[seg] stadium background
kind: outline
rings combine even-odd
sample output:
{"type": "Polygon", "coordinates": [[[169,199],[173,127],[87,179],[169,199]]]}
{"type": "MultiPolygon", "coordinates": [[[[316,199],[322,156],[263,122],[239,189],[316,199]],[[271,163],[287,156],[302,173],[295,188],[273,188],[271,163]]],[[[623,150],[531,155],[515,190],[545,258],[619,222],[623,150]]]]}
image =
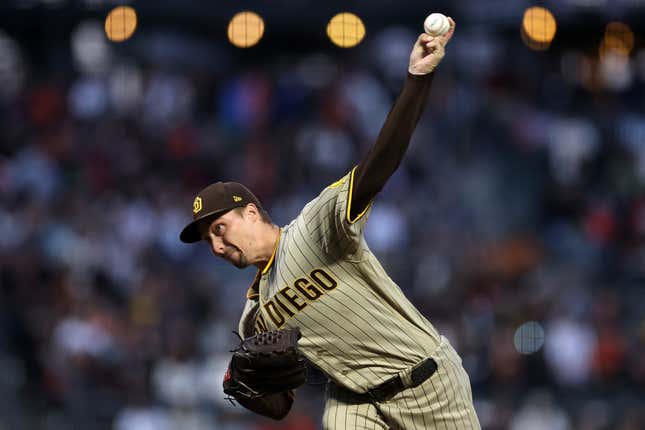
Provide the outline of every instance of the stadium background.
{"type": "Polygon", "coordinates": [[[346,172],[373,141],[405,75],[410,47],[427,13],[439,10],[455,18],[459,27],[436,77],[433,93],[404,163],[377,200],[367,231],[369,244],[415,304],[453,341],[471,377],[477,410],[484,429],[635,430],[645,423],[645,110],[645,2],[638,0],[481,1],[273,1],[207,1],[3,0],[0,13],[0,429],[318,429],[322,410],[322,385],[301,388],[294,409],[283,424],[259,418],[225,401],[220,386],[246,289],[254,275],[214,260],[206,246],[191,247],[178,242],[178,232],[189,216],[194,191],[217,179],[241,180],[257,193],[279,225],[288,222],[319,190],[346,172]],[[523,13],[532,4],[549,8],[558,22],[554,41],[536,52],[519,35],[523,13]],[[264,17],[265,33],[258,45],[248,49],[234,48],[225,37],[229,19],[240,10],[252,10],[264,17]],[[355,12],[365,23],[366,37],[356,48],[342,49],[332,45],[324,30],[330,17],[341,11],[355,12]],[[108,12],[118,5],[131,5],[139,17],[133,38],[119,44],[106,40],[102,24],[108,12]],[[634,43],[625,31],[606,43],[609,22],[621,22],[631,27],[634,43]]]}

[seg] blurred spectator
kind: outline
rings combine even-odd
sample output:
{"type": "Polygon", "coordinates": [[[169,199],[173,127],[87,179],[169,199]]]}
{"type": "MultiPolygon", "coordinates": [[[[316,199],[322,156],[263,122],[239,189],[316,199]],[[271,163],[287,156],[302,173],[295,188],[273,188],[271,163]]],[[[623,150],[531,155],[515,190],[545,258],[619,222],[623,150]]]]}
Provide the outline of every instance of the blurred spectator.
{"type": "Polygon", "coordinates": [[[594,349],[597,341],[591,326],[564,316],[551,322],[546,329],[545,355],[546,361],[554,374],[557,381],[565,385],[578,386],[588,383],[591,376],[594,349]]]}
{"type": "Polygon", "coordinates": [[[564,430],[572,429],[568,417],[564,411],[556,404],[548,393],[542,392],[537,393],[531,393],[522,407],[514,416],[509,427],[510,430],[539,430],[543,429],[564,430]]]}

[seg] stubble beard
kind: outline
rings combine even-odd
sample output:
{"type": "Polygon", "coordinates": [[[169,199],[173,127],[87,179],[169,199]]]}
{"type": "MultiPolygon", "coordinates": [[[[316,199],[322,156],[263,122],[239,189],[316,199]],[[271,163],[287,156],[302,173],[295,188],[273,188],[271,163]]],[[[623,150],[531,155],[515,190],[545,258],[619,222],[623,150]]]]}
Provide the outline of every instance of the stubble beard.
{"type": "Polygon", "coordinates": [[[232,254],[231,257],[233,257],[228,259],[234,266],[240,269],[244,269],[248,266],[248,262],[246,257],[242,251],[239,248],[235,247],[236,252],[239,256],[236,260],[232,254]]]}
{"type": "Polygon", "coordinates": [[[246,268],[248,265],[247,259],[246,259],[245,255],[240,252],[240,256],[238,260],[233,262],[233,263],[237,268],[242,269],[246,268]]]}

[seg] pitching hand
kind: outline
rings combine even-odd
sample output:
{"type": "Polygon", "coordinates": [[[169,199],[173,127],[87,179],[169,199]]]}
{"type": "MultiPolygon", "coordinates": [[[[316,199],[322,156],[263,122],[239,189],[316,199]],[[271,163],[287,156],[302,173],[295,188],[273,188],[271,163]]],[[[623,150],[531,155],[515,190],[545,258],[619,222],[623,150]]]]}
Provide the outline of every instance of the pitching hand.
{"type": "Polygon", "coordinates": [[[409,73],[417,75],[424,75],[432,72],[441,61],[445,54],[445,46],[451,38],[455,29],[455,23],[449,16],[450,27],[446,34],[437,37],[433,37],[425,33],[420,35],[414,45],[410,56],[409,73]]]}

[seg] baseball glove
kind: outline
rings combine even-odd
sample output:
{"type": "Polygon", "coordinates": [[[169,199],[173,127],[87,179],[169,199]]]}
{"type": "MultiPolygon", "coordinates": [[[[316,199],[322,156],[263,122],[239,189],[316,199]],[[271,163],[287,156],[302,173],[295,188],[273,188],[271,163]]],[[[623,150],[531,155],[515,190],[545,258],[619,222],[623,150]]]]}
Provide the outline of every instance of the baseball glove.
{"type": "Polygon", "coordinates": [[[306,367],[304,358],[297,348],[297,341],[301,337],[299,328],[292,329],[278,330],[262,333],[243,339],[238,347],[232,351],[233,355],[223,383],[224,392],[238,400],[243,399],[255,399],[269,395],[283,392],[297,388],[306,381],[306,367]]]}

